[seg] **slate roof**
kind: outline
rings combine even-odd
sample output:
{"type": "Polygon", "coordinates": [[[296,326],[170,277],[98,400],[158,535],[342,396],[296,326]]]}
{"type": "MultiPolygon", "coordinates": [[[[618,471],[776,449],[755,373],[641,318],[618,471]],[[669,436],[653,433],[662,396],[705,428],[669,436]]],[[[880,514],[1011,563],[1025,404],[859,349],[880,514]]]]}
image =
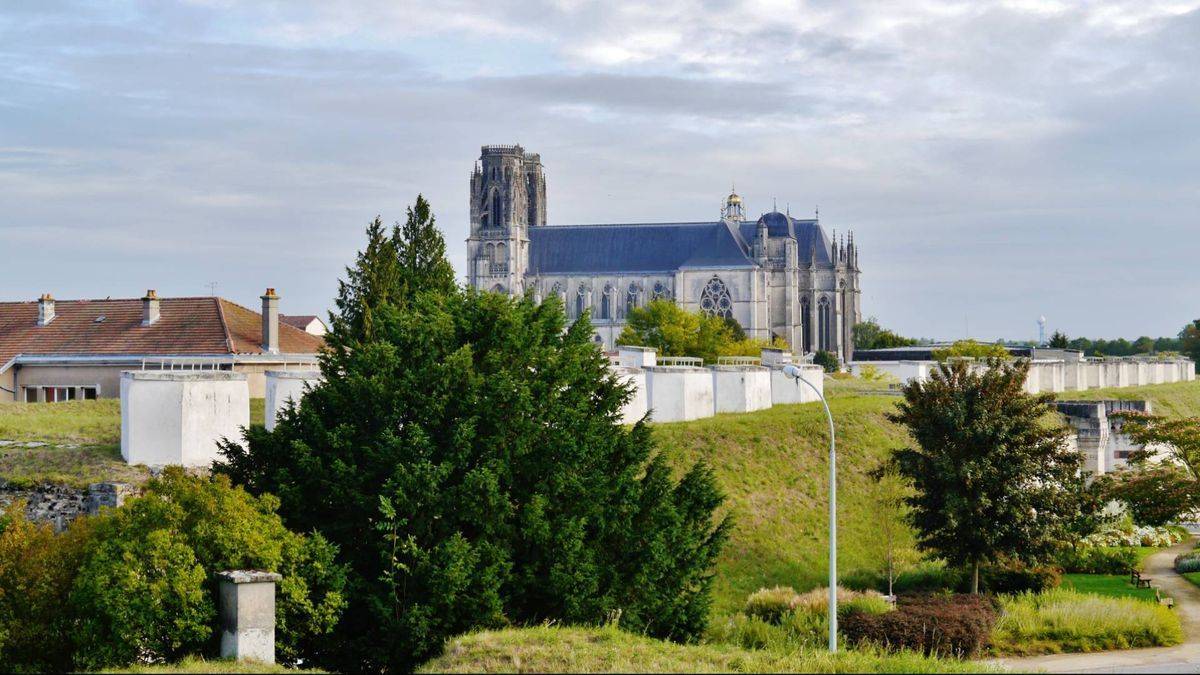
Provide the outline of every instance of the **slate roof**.
{"type": "Polygon", "coordinates": [[[320,319],[315,315],[281,315],[279,317],[280,321],[287,324],[303,330],[312,322],[320,319]]]}
{"type": "MultiPolygon", "coordinates": [[[[150,326],[142,326],[142,299],[60,300],[55,302],[55,318],[46,326],[37,326],[38,302],[0,302],[0,368],[17,355],[190,355],[261,354],[261,314],[227,300],[213,297],[161,298],[159,320],[150,326]]],[[[281,322],[279,339],[281,354],[315,354],[324,343],[320,338],[281,322]]]]}
{"type": "MultiPolygon", "coordinates": [[[[755,261],[749,255],[757,230],[757,222],[744,222],[734,228],[719,221],[671,223],[568,225],[529,227],[530,248],[529,269],[532,274],[615,273],[659,273],[691,268],[755,266],[755,261]]],[[[796,220],[778,212],[763,215],[770,237],[793,237],[797,239],[800,262],[807,265],[811,242],[815,241],[817,264],[830,264],[830,242],[816,220],[796,220]]]]}

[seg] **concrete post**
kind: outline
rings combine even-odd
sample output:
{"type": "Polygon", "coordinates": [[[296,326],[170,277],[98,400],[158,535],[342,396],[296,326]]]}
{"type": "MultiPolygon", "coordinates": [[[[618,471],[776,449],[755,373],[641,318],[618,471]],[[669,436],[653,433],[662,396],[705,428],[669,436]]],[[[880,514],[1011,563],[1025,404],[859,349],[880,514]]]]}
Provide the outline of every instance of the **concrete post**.
{"type": "Polygon", "coordinates": [[[222,658],[271,664],[275,662],[275,584],[283,578],[279,574],[255,570],[235,570],[218,573],[221,628],[220,654],[222,658]]]}

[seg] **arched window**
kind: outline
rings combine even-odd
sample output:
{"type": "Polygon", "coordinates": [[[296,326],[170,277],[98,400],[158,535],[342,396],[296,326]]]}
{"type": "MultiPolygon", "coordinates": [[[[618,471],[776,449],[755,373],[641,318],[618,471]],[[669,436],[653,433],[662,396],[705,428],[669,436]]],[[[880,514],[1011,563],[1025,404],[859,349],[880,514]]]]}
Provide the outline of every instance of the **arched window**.
{"type": "Polygon", "coordinates": [[[613,318],[612,306],[615,293],[615,289],[611,285],[606,285],[602,293],[600,312],[600,319],[609,320],[613,318]]]}
{"type": "Polygon", "coordinates": [[[641,293],[641,288],[635,281],[629,285],[626,294],[624,312],[625,316],[629,316],[635,308],[639,305],[641,293]]]}
{"type": "Polygon", "coordinates": [[[665,299],[670,298],[670,292],[662,282],[656,282],[653,287],[652,296],[652,300],[665,299]]]}
{"type": "Polygon", "coordinates": [[[497,243],[495,250],[495,257],[492,261],[506,271],[505,268],[508,260],[507,255],[507,246],[503,243],[497,243]]]}
{"type": "Polygon", "coordinates": [[[732,300],[726,285],[717,276],[713,276],[706,284],[702,292],[700,300],[701,310],[708,314],[732,319],[732,300]]]}
{"type": "Polygon", "coordinates": [[[818,302],[818,337],[819,349],[825,351],[830,351],[831,310],[829,301],[827,297],[822,296],[818,302]]]}
{"type": "Polygon", "coordinates": [[[495,245],[489,242],[486,246],[485,256],[487,260],[494,263],[496,261],[495,250],[495,245]]]}
{"type": "Polygon", "coordinates": [[[808,297],[803,297],[800,302],[801,312],[801,335],[802,351],[806,353],[812,351],[812,340],[811,335],[812,331],[811,308],[811,304],[808,297]]]}
{"type": "Polygon", "coordinates": [[[581,318],[587,307],[587,300],[590,290],[585,284],[581,284],[578,289],[575,301],[575,309],[574,318],[581,318]]]}
{"type": "Polygon", "coordinates": [[[501,294],[505,293],[504,286],[500,284],[496,284],[496,285],[492,287],[491,291],[495,293],[501,293],[501,294]]]}
{"type": "Polygon", "coordinates": [[[493,227],[500,227],[503,223],[501,216],[501,203],[499,192],[497,189],[493,188],[491,193],[490,206],[491,215],[490,219],[493,227]]]}

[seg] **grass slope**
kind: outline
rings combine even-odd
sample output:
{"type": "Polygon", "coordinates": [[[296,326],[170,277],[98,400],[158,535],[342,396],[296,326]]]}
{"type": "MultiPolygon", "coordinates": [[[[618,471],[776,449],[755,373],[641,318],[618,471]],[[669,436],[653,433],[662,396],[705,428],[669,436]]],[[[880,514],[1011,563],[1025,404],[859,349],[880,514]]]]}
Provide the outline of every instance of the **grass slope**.
{"type": "MultiPolygon", "coordinates": [[[[711,465],[727,495],[735,523],[731,539],[720,559],[714,586],[715,614],[722,615],[739,610],[748,594],[764,586],[789,585],[802,591],[827,583],[828,431],[823,409],[819,403],[779,406],[749,414],[730,414],[684,423],[655,425],[655,435],[664,454],[681,470],[703,458],[711,465]]],[[[877,516],[868,496],[870,480],[866,474],[885,458],[890,449],[904,445],[907,434],[883,418],[898,400],[893,396],[863,395],[855,390],[847,391],[828,380],[829,401],[837,430],[838,447],[839,571],[879,570],[885,549],[878,533],[877,516]]],[[[905,531],[898,544],[911,547],[911,535],[905,531]]]]}
{"type": "Polygon", "coordinates": [[[616,672],[635,673],[672,672],[714,673],[727,672],[767,673],[773,672],[850,673],[941,673],[1000,672],[981,664],[956,660],[939,660],[908,654],[883,655],[864,651],[842,652],[834,656],[822,651],[779,652],[768,650],[750,651],[723,645],[683,645],[636,636],[613,628],[588,629],[583,628],[539,627],[474,633],[451,640],[442,656],[431,661],[417,671],[423,673],[452,673],[551,672],[576,673],[616,672]]]}
{"type": "MultiPolygon", "coordinates": [[[[0,402],[0,459],[0,480],[18,487],[47,483],[84,487],[90,483],[106,481],[141,483],[150,476],[146,467],[126,465],[120,454],[120,404],[117,398],[59,403],[28,403],[0,402]]],[[[251,424],[262,424],[264,413],[264,399],[250,399],[251,424]]]]}
{"type": "MultiPolygon", "coordinates": [[[[730,499],[729,508],[736,520],[733,534],[720,559],[714,586],[714,621],[739,609],[749,593],[766,586],[791,585],[801,592],[827,583],[827,426],[820,403],[776,407],[755,413],[722,415],[690,422],[654,425],[655,435],[665,455],[681,470],[702,458],[709,462],[730,499]]],[[[869,499],[869,472],[893,450],[908,443],[906,432],[884,419],[899,398],[882,394],[887,385],[851,380],[826,379],[826,388],[837,431],[838,450],[839,572],[842,577],[856,571],[881,570],[885,547],[878,534],[878,513],[869,499]]],[[[1200,381],[1132,388],[1063,393],[1062,398],[1102,398],[1149,399],[1157,412],[1174,416],[1200,416],[1200,381]]],[[[896,544],[898,548],[912,547],[912,535],[906,531],[896,544]]]]}

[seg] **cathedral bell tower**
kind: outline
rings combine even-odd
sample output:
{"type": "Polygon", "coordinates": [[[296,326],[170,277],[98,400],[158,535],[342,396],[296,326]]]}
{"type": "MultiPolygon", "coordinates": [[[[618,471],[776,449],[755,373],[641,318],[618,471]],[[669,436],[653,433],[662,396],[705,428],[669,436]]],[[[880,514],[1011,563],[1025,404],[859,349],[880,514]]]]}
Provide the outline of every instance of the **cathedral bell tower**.
{"type": "Polygon", "coordinates": [[[483,146],[470,180],[470,210],[471,226],[468,240],[469,282],[473,288],[516,294],[524,292],[525,277],[528,266],[529,244],[528,228],[546,225],[545,180],[539,155],[525,152],[521,145],[489,145],[483,146]]]}

